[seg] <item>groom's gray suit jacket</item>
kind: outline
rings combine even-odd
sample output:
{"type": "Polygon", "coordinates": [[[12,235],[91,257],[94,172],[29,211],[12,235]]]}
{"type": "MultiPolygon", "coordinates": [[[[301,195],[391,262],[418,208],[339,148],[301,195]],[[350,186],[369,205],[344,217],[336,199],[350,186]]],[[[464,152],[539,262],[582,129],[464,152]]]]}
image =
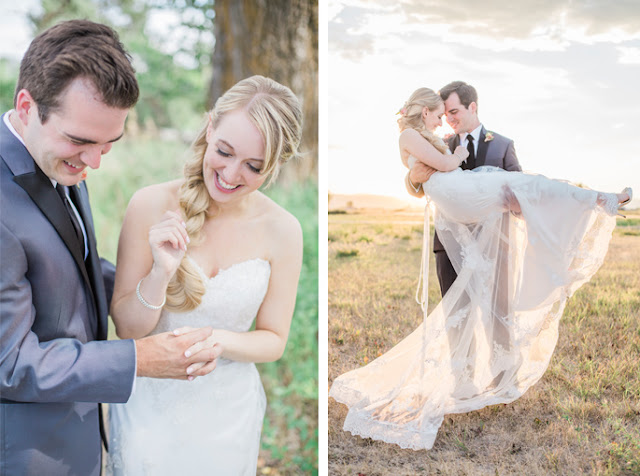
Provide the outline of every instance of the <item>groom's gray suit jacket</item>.
{"type": "MultiPolygon", "coordinates": [[[[498,133],[491,132],[493,138],[487,141],[487,131],[483,125],[479,137],[476,158],[476,164],[474,168],[485,166],[493,166],[501,168],[508,171],[520,171],[522,170],[517,158],[515,150],[514,141],[498,133]]],[[[453,152],[460,144],[460,136],[456,134],[448,140],[449,149],[453,152]]],[[[445,251],[436,231],[434,234],[434,240],[433,252],[445,251]]],[[[463,170],[465,164],[463,163],[463,170]]]]}
{"type": "Polygon", "coordinates": [[[0,476],[19,475],[99,475],[101,452],[98,402],[126,402],[130,394],[135,372],[135,346],[132,340],[106,341],[108,304],[96,244],[86,186],[70,187],[72,196],[82,218],[87,232],[89,255],[84,260],[67,211],[47,176],[39,169],[26,149],[0,119],[0,456],[0,476]]]}

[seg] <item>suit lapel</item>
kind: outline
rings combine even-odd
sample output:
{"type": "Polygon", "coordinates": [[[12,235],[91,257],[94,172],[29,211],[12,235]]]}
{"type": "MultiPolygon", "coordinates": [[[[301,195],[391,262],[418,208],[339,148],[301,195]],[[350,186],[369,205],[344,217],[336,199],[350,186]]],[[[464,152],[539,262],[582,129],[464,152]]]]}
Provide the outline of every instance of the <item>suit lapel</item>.
{"type": "Polygon", "coordinates": [[[38,166],[22,143],[17,139],[0,118],[0,155],[13,174],[13,181],[23,188],[54,228],[65,244],[78,267],[87,285],[91,286],[87,273],[83,257],[83,250],[82,250],[66,208],[52,185],[51,181],[38,166]]]}
{"type": "Polygon", "coordinates": [[[476,167],[483,166],[485,163],[487,152],[489,146],[489,142],[485,142],[486,132],[484,126],[482,126],[479,137],[478,141],[478,145],[476,161],[476,167]]]}
{"type": "MultiPolygon", "coordinates": [[[[0,116],[0,156],[4,162],[13,174],[13,180],[23,188],[50,223],[64,242],[82,275],[87,287],[91,301],[97,314],[97,334],[99,338],[107,338],[107,318],[108,312],[100,264],[96,249],[95,238],[85,185],[69,188],[71,197],[83,220],[87,234],[89,253],[85,264],[84,257],[84,250],[82,250],[66,208],[52,185],[50,180],[37,165],[25,147],[6,126],[0,116]],[[85,192],[81,193],[80,187],[85,192]]],[[[89,319],[93,326],[94,321],[89,319]]]]}
{"type": "Polygon", "coordinates": [[[14,181],[25,190],[56,230],[66,245],[81,271],[88,283],[88,277],[86,273],[82,252],[70,218],[64,205],[60,199],[52,185],[50,180],[34,162],[35,167],[35,171],[30,173],[14,176],[14,181]]]}

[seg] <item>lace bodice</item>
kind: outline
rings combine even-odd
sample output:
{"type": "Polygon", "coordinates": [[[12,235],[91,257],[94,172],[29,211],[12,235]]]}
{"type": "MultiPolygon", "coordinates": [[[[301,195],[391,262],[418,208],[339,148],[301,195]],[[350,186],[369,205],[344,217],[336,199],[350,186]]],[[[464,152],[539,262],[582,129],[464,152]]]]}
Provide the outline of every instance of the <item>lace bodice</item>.
{"type": "Polygon", "coordinates": [[[271,268],[269,262],[259,258],[255,258],[234,264],[228,268],[220,270],[217,275],[211,278],[205,275],[200,266],[193,260],[203,279],[206,289],[201,305],[194,310],[182,313],[175,313],[164,310],[155,329],[152,334],[170,331],[183,326],[200,327],[207,326],[239,332],[245,332],[250,329],[268,289],[271,268]]]}

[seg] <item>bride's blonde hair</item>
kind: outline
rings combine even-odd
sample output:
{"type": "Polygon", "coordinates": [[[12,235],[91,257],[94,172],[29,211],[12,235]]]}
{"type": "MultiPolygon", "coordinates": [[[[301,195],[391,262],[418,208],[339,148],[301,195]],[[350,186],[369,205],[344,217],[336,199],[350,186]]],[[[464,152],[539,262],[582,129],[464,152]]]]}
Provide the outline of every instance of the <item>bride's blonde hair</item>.
{"type": "Polygon", "coordinates": [[[427,107],[429,111],[433,111],[443,102],[440,96],[434,91],[428,88],[418,88],[410,97],[399,111],[400,117],[397,121],[401,132],[409,128],[416,130],[438,150],[442,153],[446,153],[447,147],[443,140],[432,132],[427,130],[422,119],[422,112],[424,107],[427,107]]]}
{"type": "MultiPolygon", "coordinates": [[[[264,161],[259,174],[267,176],[267,187],[278,174],[281,165],[297,156],[302,134],[302,110],[297,98],[290,89],[269,78],[256,75],[240,81],[219,98],[210,114],[213,129],[217,127],[226,114],[232,111],[243,110],[261,134],[264,141],[265,150],[264,161]]],[[[207,124],[205,124],[192,145],[193,154],[186,162],[184,168],[185,180],[179,190],[179,203],[184,216],[191,244],[201,243],[204,238],[202,228],[214,202],[211,198],[204,182],[203,171],[203,161],[207,147],[207,124]]],[[[196,267],[185,255],[178,269],[168,285],[166,307],[169,311],[182,312],[194,309],[201,303],[205,290],[204,283],[196,267]]]]}

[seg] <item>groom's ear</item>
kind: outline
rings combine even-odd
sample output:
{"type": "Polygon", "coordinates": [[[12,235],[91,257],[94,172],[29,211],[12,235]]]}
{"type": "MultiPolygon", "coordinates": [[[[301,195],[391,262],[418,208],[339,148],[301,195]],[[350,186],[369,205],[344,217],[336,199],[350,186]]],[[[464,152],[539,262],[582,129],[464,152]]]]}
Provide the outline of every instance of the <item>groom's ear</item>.
{"type": "Polygon", "coordinates": [[[472,113],[477,114],[477,103],[475,102],[471,102],[468,108],[472,113]]]}
{"type": "Polygon", "coordinates": [[[28,90],[22,89],[17,93],[15,102],[14,107],[20,120],[24,125],[28,124],[30,116],[37,116],[37,106],[31,95],[28,90]]]}

